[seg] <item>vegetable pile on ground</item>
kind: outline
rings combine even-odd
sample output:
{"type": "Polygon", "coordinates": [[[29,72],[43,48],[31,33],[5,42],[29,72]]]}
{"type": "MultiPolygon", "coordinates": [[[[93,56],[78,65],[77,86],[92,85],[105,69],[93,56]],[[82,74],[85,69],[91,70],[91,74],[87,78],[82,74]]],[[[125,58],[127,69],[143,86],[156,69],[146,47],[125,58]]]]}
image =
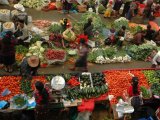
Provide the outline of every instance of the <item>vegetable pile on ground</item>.
{"type": "Polygon", "coordinates": [[[130,56],[135,60],[143,60],[143,61],[150,55],[152,51],[155,47],[154,45],[148,44],[143,44],[139,46],[133,45],[129,46],[127,50],[128,55],[130,56]]]}
{"type": "Polygon", "coordinates": [[[2,76],[4,77],[0,77],[0,93],[1,93],[6,89],[8,89],[11,93],[8,95],[4,96],[0,95],[0,100],[8,100],[17,94],[21,94],[22,92],[20,86],[21,77],[19,76],[2,76]]]}
{"type": "Polygon", "coordinates": [[[120,30],[122,26],[126,26],[127,29],[128,27],[128,20],[126,18],[122,17],[120,18],[115,20],[114,23],[114,27],[116,30],[120,30]]]}
{"type": "Polygon", "coordinates": [[[41,62],[42,63],[46,63],[46,61],[44,57],[45,48],[44,48],[41,46],[42,42],[40,41],[36,41],[36,43],[32,44],[29,48],[29,50],[27,54],[25,55],[28,56],[35,55],[39,57],[41,62]]]}
{"type": "Polygon", "coordinates": [[[15,58],[17,63],[20,64],[22,60],[25,56],[25,55],[28,51],[29,50],[25,47],[21,45],[17,45],[19,46],[16,46],[16,53],[15,58]]]}
{"type": "Polygon", "coordinates": [[[47,20],[37,20],[33,21],[33,24],[37,27],[41,29],[45,27],[49,27],[51,24],[51,22],[47,20]]]}
{"type": "Polygon", "coordinates": [[[50,0],[20,0],[20,2],[19,3],[26,7],[37,9],[40,9],[47,5],[48,5],[49,1],[50,0]]]}
{"type": "Polygon", "coordinates": [[[63,50],[50,49],[46,50],[45,55],[45,56],[49,64],[51,64],[57,62],[64,62],[66,58],[66,52],[63,50]]]}
{"type": "MultiPolygon", "coordinates": [[[[119,101],[117,101],[118,97],[123,97],[124,92],[126,91],[131,84],[131,81],[132,77],[129,71],[108,71],[105,73],[105,77],[107,84],[108,82],[109,90],[108,94],[110,95],[113,95],[114,97],[110,102],[112,103],[110,104],[115,104],[119,101]]],[[[131,71],[131,72],[133,75],[138,77],[139,79],[139,85],[142,86],[146,87],[147,88],[149,87],[145,76],[144,75],[142,71],[131,71]]]]}
{"type": "Polygon", "coordinates": [[[116,50],[113,48],[95,48],[89,53],[88,60],[90,62],[96,63],[99,64],[112,63],[123,62],[121,63],[129,62],[131,61],[131,57],[127,55],[124,55],[120,56],[116,54],[116,50]]]}

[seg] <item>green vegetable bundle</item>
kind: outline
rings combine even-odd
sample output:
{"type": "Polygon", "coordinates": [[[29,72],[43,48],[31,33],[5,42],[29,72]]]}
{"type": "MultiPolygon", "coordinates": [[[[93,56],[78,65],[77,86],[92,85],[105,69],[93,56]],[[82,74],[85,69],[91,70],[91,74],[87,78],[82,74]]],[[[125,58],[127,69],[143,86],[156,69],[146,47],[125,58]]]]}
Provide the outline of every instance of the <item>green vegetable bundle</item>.
{"type": "Polygon", "coordinates": [[[28,52],[28,48],[27,48],[22,45],[18,45],[17,47],[16,45],[16,53],[22,54],[26,54],[28,52]]]}
{"type": "Polygon", "coordinates": [[[133,59],[138,60],[143,60],[144,61],[151,53],[154,48],[155,50],[155,46],[150,44],[143,44],[139,46],[135,45],[132,45],[128,47],[127,52],[133,59]]]}
{"type": "Polygon", "coordinates": [[[148,99],[151,98],[151,94],[148,89],[143,86],[141,86],[140,89],[142,93],[142,95],[144,99],[148,99]]]}
{"type": "Polygon", "coordinates": [[[63,29],[61,25],[57,24],[54,24],[50,26],[48,30],[50,31],[48,32],[56,33],[54,34],[61,33],[63,29]]]}

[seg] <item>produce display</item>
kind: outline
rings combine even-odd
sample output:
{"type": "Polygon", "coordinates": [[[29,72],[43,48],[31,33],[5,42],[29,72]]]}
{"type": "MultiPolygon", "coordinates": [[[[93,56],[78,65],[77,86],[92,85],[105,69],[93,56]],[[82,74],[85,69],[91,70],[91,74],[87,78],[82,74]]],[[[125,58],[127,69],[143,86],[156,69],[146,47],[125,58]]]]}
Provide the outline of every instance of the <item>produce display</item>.
{"type": "Polygon", "coordinates": [[[28,51],[28,48],[25,47],[21,45],[17,45],[19,46],[16,46],[16,53],[15,58],[17,63],[20,64],[28,51]]]}
{"type": "Polygon", "coordinates": [[[20,94],[21,95],[17,95],[13,97],[13,102],[16,107],[16,110],[18,108],[22,108],[23,107],[27,104],[27,100],[26,97],[25,97],[20,94]]]}
{"type": "Polygon", "coordinates": [[[126,18],[122,17],[120,18],[115,20],[114,23],[114,27],[116,30],[120,30],[122,26],[126,26],[127,29],[128,27],[129,22],[126,18]]]}
{"type": "Polygon", "coordinates": [[[11,30],[9,31],[14,31],[15,27],[14,28],[14,23],[12,22],[5,22],[3,25],[3,30],[6,31],[11,30]]]}
{"type": "Polygon", "coordinates": [[[91,74],[83,74],[81,75],[80,76],[80,89],[82,89],[87,87],[90,88],[88,87],[93,87],[91,74]]]}
{"type": "Polygon", "coordinates": [[[146,87],[142,86],[141,85],[140,89],[142,93],[142,97],[145,99],[148,99],[152,97],[151,93],[146,87]]]}
{"type": "Polygon", "coordinates": [[[42,41],[36,41],[36,43],[32,44],[29,48],[29,50],[27,54],[25,55],[28,56],[34,55],[38,56],[41,61],[41,63],[46,63],[45,57],[44,56],[45,48],[43,48],[41,44],[42,44],[42,41]]]}
{"type": "Polygon", "coordinates": [[[88,61],[99,64],[111,63],[115,63],[119,62],[123,63],[127,62],[131,62],[131,57],[127,55],[120,56],[116,55],[116,50],[113,48],[93,48],[91,53],[90,51],[88,58],[88,61]]]}
{"type": "Polygon", "coordinates": [[[17,94],[19,94],[23,93],[21,90],[20,83],[22,82],[20,82],[22,78],[23,77],[17,76],[2,76],[4,77],[0,77],[0,87],[1,85],[0,89],[0,93],[1,93],[7,88],[11,93],[9,95],[3,96],[0,95],[0,100],[6,100],[7,101],[8,100],[17,94]]]}
{"type": "Polygon", "coordinates": [[[92,73],[92,78],[93,86],[101,86],[105,84],[106,84],[104,74],[102,73],[92,73]]]}
{"type": "Polygon", "coordinates": [[[61,33],[63,29],[62,30],[62,26],[58,23],[52,23],[54,24],[50,25],[49,30],[48,28],[49,32],[54,33],[61,33]]]}
{"type": "Polygon", "coordinates": [[[50,0],[20,0],[20,2],[19,3],[26,7],[37,9],[40,9],[47,5],[48,5],[49,1],[50,0]]]}
{"type": "Polygon", "coordinates": [[[152,94],[158,96],[160,99],[160,83],[155,83],[153,84],[152,84],[151,88],[152,94]]]}
{"type": "Polygon", "coordinates": [[[45,56],[49,64],[51,64],[57,62],[64,62],[66,59],[66,52],[63,50],[51,49],[47,49],[45,52],[45,56]]]}
{"type": "Polygon", "coordinates": [[[134,45],[128,46],[127,52],[129,56],[130,56],[135,60],[143,60],[143,61],[151,54],[152,50],[156,48],[157,47],[151,44],[143,44],[138,46],[134,45]]]}
{"type": "Polygon", "coordinates": [[[143,71],[145,75],[147,78],[149,84],[158,83],[160,81],[160,77],[158,76],[159,72],[157,71],[151,70],[147,70],[149,71],[143,71]]]}
{"type": "Polygon", "coordinates": [[[67,29],[63,32],[63,38],[68,41],[74,41],[76,38],[76,36],[74,32],[69,28],[67,29]]]}
{"type": "Polygon", "coordinates": [[[33,24],[37,27],[41,29],[45,27],[49,27],[51,24],[51,22],[47,20],[37,20],[33,21],[33,24]]]}
{"type": "Polygon", "coordinates": [[[131,80],[132,78],[131,74],[139,78],[139,85],[142,86],[146,87],[148,90],[149,86],[147,82],[146,78],[142,71],[106,71],[105,73],[105,77],[106,81],[108,84],[109,89],[108,93],[109,95],[113,95],[114,97],[110,102],[111,104],[115,104],[119,101],[117,100],[119,97],[123,98],[124,96],[124,94],[127,90],[131,84],[131,80]]]}

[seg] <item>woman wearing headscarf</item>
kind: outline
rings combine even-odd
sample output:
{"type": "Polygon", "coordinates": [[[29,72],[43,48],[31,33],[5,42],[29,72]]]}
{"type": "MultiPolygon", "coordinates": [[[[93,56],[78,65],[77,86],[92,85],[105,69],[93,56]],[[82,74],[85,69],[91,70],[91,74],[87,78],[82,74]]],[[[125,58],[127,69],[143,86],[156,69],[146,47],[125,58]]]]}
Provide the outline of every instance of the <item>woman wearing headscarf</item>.
{"type": "Polygon", "coordinates": [[[14,36],[12,32],[11,31],[7,31],[5,35],[2,39],[1,41],[0,39],[0,49],[1,63],[5,64],[4,65],[4,70],[7,72],[12,72],[13,70],[13,65],[15,62],[15,51],[16,53],[15,49],[16,41],[14,36]]]}

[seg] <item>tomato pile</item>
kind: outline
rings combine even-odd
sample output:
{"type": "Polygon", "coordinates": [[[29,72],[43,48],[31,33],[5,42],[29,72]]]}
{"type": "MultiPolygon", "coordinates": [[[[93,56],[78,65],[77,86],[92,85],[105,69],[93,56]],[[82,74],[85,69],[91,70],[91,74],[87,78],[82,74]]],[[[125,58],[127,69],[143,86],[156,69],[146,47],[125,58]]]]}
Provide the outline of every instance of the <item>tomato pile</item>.
{"type": "Polygon", "coordinates": [[[114,95],[114,97],[111,101],[111,104],[116,104],[118,102],[117,99],[119,97],[123,97],[124,92],[128,89],[131,84],[132,75],[131,77],[131,75],[132,73],[135,77],[136,75],[139,79],[139,84],[140,86],[144,86],[148,88],[149,87],[145,76],[144,75],[142,71],[131,71],[131,73],[130,75],[129,71],[109,71],[105,73],[105,77],[106,81],[108,84],[109,90],[108,94],[110,95],[114,95]]]}
{"type": "Polygon", "coordinates": [[[31,85],[32,90],[35,90],[35,84],[37,81],[41,81],[43,84],[47,83],[47,80],[45,76],[35,76],[32,78],[31,85]]]}
{"type": "Polygon", "coordinates": [[[45,53],[46,58],[49,60],[56,60],[54,59],[63,60],[64,59],[66,55],[65,51],[61,50],[48,49],[45,53]]]}
{"type": "Polygon", "coordinates": [[[22,78],[19,76],[2,76],[4,77],[0,77],[0,100],[8,100],[17,94],[23,93],[22,92],[20,86],[20,82],[22,78]],[[5,96],[1,96],[1,94],[6,88],[10,90],[8,91],[12,91],[11,92],[9,95],[5,96]]]}

